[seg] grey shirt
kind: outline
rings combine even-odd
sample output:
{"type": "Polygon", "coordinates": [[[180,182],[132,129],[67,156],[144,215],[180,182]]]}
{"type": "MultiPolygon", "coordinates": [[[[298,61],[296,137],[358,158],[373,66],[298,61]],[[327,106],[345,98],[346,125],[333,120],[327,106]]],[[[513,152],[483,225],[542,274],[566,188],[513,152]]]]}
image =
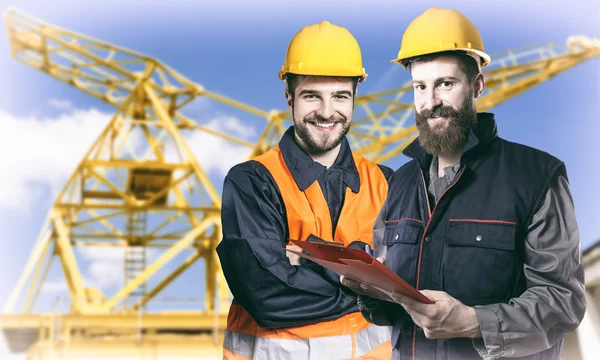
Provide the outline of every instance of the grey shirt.
{"type": "Polygon", "coordinates": [[[438,157],[434,157],[431,163],[429,171],[429,183],[428,190],[433,197],[433,203],[435,204],[440,197],[441,197],[448,187],[454,178],[460,167],[460,163],[454,164],[456,165],[446,167],[443,169],[444,175],[443,177],[438,177],[438,157]]]}
{"type": "MultiPolygon", "coordinates": [[[[524,244],[525,260],[523,266],[528,289],[521,296],[512,299],[506,304],[494,304],[474,307],[479,324],[482,337],[473,340],[474,347],[483,359],[492,360],[504,357],[516,357],[529,355],[549,348],[577,327],[586,309],[583,263],[580,245],[578,225],[576,220],[574,206],[567,179],[560,175],[556,175],[551,182],[544,199],[538,208],[529,226],[524,244]]],[[[458,170],[458,165],[445,168],[443,177],[437,177],[437,158],[433,159],[430,169],[430,180],[428,189],[436,200],[442,195],[458,170]]],[[[375,248],[375,256],[385,257],[386,249],[383,243],[386,210],[385,205],[375,222],[373,243],[375,248]]]]}

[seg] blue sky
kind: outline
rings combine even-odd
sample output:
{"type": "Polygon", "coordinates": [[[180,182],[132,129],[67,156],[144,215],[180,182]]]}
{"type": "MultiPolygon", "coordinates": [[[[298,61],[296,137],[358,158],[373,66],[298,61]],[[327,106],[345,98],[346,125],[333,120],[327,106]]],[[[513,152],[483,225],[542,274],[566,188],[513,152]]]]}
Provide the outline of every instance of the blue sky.
{"type": "MultiPolygon", "coordinates": [[[[437,1],[408,2],[372,0],[368,1],[338,0],[324,2],[224,1],[210,5],[189,1],[173,1],[150,5],[137,0],[127,1],[16,1],[11,3],[0,0],[0,11],[13,6],[52,24],[157,58],[185,76],[212,91],[265,110],[284,109],[283,85],[277,77],[289,40],[302,26],[326,19],[349,29],[360,43],[369,79],[358,87],[361,94],[400,86],[410,76],[389,61],[396,55],[405,26],[429,6],[457,7],[477,25],[489,53],[547,41],[564,45],[569,35],[600,36],[600,6],[588,1],[546,1],[527,4],[522,1],[437,1]]],[[[0,302],[4,303],[24,265],[53,199],[53,191],[60,187],[113,111],[110,106],[10,58],[5,26],[3,20],[0,29],[0,130],[0,156],[8,160],[0,185],[0,224],[4,237],[0,244],[0,302]],[[77,135],[65,136],[64,129],[72,129],[77,135]],[[76,141],[75,145],[64,147],[67,139],[76,141]]],[[[584,248],[600,239],[597,180],[600,176],[596,155],[600,153],[597,105],[600,98],[600,63],[596,57],[490,110],[496,114],[500,135],[506,139],[542,149],[562,159],[567,166],[584,248]]],[[[200,103],[191,105],[186,114],[208,124],[218,114],[234,117],[250,140],[261,133],[264,120],[248,117],[222,107],[200,103]]],[[[204,280],[200,261],[166,292],[186,296],[202,296],[204,280]]],[[[199,159],[220,192],[223,175],[232,160],[216,162],[212,156],[199,159]]],[[[99,274],[121,266],[108,254],[87,259],[101,265],[84,267],[84,274],[92,279],[99,274]]],[[[61,294],[60,273],[53,270],[55,289],[48,288],[47,298],[61,294]]],[[[401,155],[385,163],[395,169],[407,160],[401,155]]],[[[100,284],[109,294],[116,284],[100,284]]],[[[238,154],[236,148],[226,148],[232,159],[238,154]]]]}

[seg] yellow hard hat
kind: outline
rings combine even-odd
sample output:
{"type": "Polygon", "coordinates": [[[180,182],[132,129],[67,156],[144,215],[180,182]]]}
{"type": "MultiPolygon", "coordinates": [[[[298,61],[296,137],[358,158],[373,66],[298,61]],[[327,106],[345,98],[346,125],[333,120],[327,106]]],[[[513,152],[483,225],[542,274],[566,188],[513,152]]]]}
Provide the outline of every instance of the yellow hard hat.
{"type": "Polygon", "coordinates": [[[402,39],[400,50],[397,58],[391,61],[406,66],[405,60],[417,56],[447,51],[461,50],[474,57],[482,68],[489,64],[491,60],[490,56],[485,53],[483,42],[481,37],[477,29],[469,19],[457,10],[436,8],[435,7],[427,10],[411,22],[405,32],[402,39]]]}
{"type": "Polygon", "coordinates": [[[363,81],[368,77],[362,64],[361,50],[354,36],[345,28],[332,24],[327,20],[322,22],[303,27],[293,38],[288,47],[284,64],[279,74],[280,80],[285,80],[287,73],[302,75],[359,77],[359,82],[363,81]]]}

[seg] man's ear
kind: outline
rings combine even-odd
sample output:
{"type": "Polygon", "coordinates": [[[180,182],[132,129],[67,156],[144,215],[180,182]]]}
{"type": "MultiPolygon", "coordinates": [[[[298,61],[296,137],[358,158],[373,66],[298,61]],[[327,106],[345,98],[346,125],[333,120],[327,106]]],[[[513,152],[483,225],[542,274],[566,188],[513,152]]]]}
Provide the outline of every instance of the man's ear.
{"type": "Polygon", "coordinates": [[[292,111],[293,99],[290,92],[286,89],[285,91],[285,95],[288,107],[288,110],[292,111]]]}
{"type": "Polygon", "coordinates": [[[479,98],[483,92],[484,91],[485,83],[484,77],[482,73],[479,73],[476,78],[475,80],[474,89],[474,96],[475,98],[479,98]]]}

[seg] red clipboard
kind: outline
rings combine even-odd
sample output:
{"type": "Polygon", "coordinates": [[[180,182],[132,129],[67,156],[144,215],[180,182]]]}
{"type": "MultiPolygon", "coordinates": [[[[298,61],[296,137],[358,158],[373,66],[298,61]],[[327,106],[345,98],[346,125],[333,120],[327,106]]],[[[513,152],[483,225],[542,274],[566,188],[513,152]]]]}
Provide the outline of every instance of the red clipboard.
{"type": "Polygon", "coordinates": [[[291,242],[301,248],[305,252],[299,252],[291,250],[286,250],[299,256],[314,262],[328,269],[353,280],[375,287],[389,297],[380,299],[392,302],[391,293],[396,292],[412,298],[422,303],[429,304],[435,304],[430,300],[399,276],[366,252],[362,250],[320,243],[315,243],[290,239],[291,242]]]}

